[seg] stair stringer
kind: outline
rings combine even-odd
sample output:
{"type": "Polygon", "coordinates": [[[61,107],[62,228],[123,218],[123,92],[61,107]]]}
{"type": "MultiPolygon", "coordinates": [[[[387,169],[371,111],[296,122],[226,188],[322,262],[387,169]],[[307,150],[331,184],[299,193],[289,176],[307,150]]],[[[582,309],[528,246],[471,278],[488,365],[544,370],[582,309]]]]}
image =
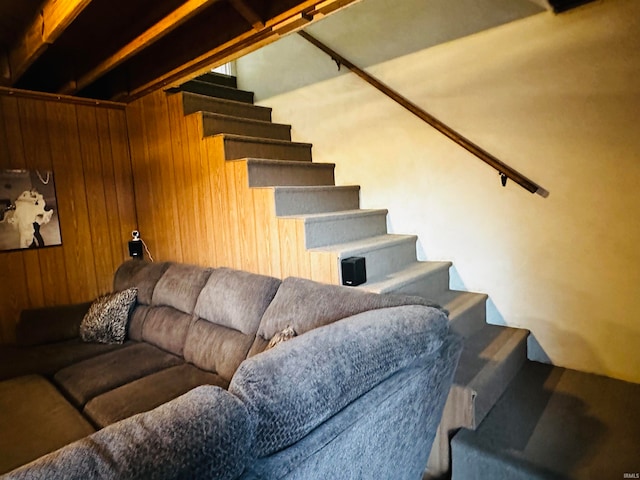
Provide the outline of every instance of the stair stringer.
{"type": "Polygon", "coordinates": [[[281,218],[276,215],[275,208],[274,188],[266,187],[249,187],[248,160],[225,160],[224,155],[224,147],[223,136],[203,137],[209,156],[215,166],[215,175],[219,193],[216,205],[216,217],[221,219],[228,234],[227,242],[231,246],[219,255],[216,263],[221,266],[241,269],[252,272],[282,278],[297,276],[325,283],[337,283],[339,279],[336,257],[327,252],[313,252],[305,248],[304,221],[292,218],[281,218]]]}

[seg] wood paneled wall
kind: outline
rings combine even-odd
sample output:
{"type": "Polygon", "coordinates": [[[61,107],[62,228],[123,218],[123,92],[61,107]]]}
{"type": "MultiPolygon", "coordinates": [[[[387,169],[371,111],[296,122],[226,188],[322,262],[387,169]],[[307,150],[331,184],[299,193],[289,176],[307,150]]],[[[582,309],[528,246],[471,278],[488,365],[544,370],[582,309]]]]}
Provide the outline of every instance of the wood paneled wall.
{"type": "Polygon", "coordinates": [[[128,105],[127,112],[139,225],[142,235],[155,259],[176,261],[209,266],[225,266],[277,277],[299,276],[329,283],[338,282],[337,257],[331,253],[306,251],[302,224],[299,220],[276,218],[272,188],[249,188],[245,161],[225,161],[222,137],[204,137],[200,114],[183,115],[181,94],[168,95],[162,92],[155,92],[128,105]]]}
{"type": "Polygon", "coordinates": [[[111,104],[92,105],[83,101],[36,94],[23,95],[18,92],[0,89],[0,168],[19,168],[53,170],[55,180],[62,245],[31,250],[0,252],[0,342],[7,343],[14,339],[14,327],[20,311],[25,308],[47,306],[91,300],[100,294],[110,291],[115,268],[128,257],[127,246],[131,230],[136,228],[135,202],[124,107],[111,104]]]}

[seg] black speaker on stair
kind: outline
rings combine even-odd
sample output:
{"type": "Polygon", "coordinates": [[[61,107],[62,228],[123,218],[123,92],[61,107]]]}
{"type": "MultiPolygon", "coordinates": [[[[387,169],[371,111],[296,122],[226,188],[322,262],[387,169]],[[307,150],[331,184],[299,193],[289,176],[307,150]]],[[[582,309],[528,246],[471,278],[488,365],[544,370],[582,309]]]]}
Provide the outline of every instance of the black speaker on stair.
{"type": "Polygon", "coordinates": [[[360,285],[366,282],[366,274],[365,257],[350,257],[341,260],[342,280],[343,285],[352,286],[360,285]]]}

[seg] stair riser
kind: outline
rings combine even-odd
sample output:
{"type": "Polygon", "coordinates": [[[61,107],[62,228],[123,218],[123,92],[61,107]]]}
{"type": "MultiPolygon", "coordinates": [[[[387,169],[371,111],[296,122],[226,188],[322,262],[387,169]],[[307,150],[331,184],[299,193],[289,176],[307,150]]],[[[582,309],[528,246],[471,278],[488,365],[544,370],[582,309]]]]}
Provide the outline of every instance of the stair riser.
{"type": "Polygon", "coordinates": [[[237,88],[237,80],[235,76],[232,76],[221,74],[214,72],[209,72],[211,73],[206,73],[196,78],[199,80],[207,83],[219,85],[231,88],[237,88]]]}
{"type": "Polygon", "coordinates": [[[209,112],[262,121],[271,121],[271,109],[238,102],[233,102],[222,100],[207,96],[183,92],[183,108],[185,115],[202,111],[209,112]]]}
{"type": "Polygon", "coordinates": [[[230,100],[253,104],[253,93],[207,83],[203,82],[191,81],[184,84],[179,88],[184,91],[230,100]]]}
{"type": "Polygon", "coordinates": [[[484,394],[477,397],[475,403],[474,425],[467,427],[475,429],[479,425],[508,386],[527,359],[527,336],[522,336],[515,346],[496,366],[489,380],[485,383],[484,394]]]}
{"type": "Polygon", "coordinates": [[[486,301],[483,301],[476,304],[455,316],[450,318],[451,329],[464,337],[469,337],[481,329],[486,324],[486,301]]]}
{"type": "Polygon", "coordinates": [[[344,210],[353,210],[359,208],[359,189],[334,189],[327,191],[275,191],[276,215],[280,216],[332,212],[344,210]]]}
{"type": "Polygon", "coordinates": [[[386,233],[386,214],[380,214],[366,215],[321,221],[309,221],[305,222],[306,242],[306,248],[315,248],[335,244],[345,243],[373,236],[381,235],[386,233]]]}
{"type": "Polygon", "coordinates": [[[290,131],[291,127],[287,125],[253,123],[240,120],[231,119],[227,119],[205,116],[203,118],[203,130],[205,136],[210,136],[218,134],[232,134],[243,135],[262,138],[267,138],[279,140],[291,140],[290,131]]]}
{"type": "Polygon", "coordinates": [[[357,256],[365,258],[365,265],[367,278],[378,278],[390,274],[399,270],[411,263],[416,261],[416,249],[415,240],[400,242],[387,247],[381,248],[368,252],[359,252],[354,255],[347,255],[341,256],[341,259],[350,256],[357,256]]]}
{"type": "Polygon", "coordinates": [[[249,187],[255,187],[286,186],[329,186],[335,184],[334,175],[334,165],[329,165],[306,163],[301,163],[298,165],[282,165],[282,166],[270,164],[265,165],[255,164],[250,164],[248,168],[249,187]]]}
{"type": "Polygon", "coordinates": [[[449,269],[440,269],[428,275],[418,277],[414,280],[392,289],[386,291],[383,293],[396,293],[400,294],[421,296],[428,299],[436,296],[449,288],[449,269]]]}
{"type": "Polygon", "coordinates": [[[286,160],[307,162],[311,162],[311,145],[290,144],[282,145],[256,142],[232,139],[225,139],[224,143],[225,159],[230,160],[248,158],[255,158],[279,160],[286,160]]]}

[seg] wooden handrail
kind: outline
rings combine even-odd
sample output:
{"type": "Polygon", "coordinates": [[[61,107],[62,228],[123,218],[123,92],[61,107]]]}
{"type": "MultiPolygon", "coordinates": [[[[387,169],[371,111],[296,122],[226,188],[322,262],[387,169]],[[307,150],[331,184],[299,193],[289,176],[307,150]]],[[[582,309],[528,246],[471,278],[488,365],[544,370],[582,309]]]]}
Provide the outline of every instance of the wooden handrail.
{"type": "Polygon", "coordinates": [[[543,196],[547,196],[548,192],[540,186],[501,161],[491,154],[457,132],[385,84],[361,69],[303,30],[297,33],[318,48],[328,54],[339,66],[343,65],[371,85],[386,95],[437,130],[498,171],[505,185],[507,177],[531,193],[537,193],[543,196]]]}

